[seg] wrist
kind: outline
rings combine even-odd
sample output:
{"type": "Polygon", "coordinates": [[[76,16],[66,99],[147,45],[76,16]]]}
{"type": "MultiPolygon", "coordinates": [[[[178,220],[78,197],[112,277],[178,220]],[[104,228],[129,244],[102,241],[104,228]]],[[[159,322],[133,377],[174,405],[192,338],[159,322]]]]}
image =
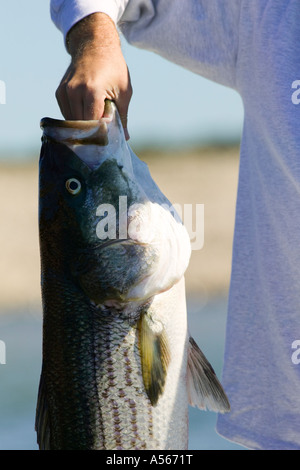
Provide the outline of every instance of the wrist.
{"type": "Polygon", "coordinates": [[[94,51],[108,47],[110,48],[115,47],[121,48],[118,32],[112,19],[104,13],[98,13],[94,13],[84,18],[72,27],[67,36],[66,42],[68,51],[72,58],[73,59],[82,54],[85,50],[87,48],[94,51]]]}

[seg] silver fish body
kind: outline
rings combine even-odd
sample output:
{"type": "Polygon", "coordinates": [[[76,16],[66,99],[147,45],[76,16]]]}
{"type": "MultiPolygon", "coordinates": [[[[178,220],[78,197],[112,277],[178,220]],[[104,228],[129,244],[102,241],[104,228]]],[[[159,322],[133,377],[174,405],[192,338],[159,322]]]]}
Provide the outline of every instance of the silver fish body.
{"type": "Polygon", "coordinates": [[[43,363],[37,408],[36,425],[40,449],[186,449],[188,441],[188,404],[221,412],[229,411],[228,400],[210,365],[188,333],[184,277],[191,253],[188,233],[167,199],[153,181],[146,165],[137,158],[125,141],[120,120],[114,104],[107,102],[105,117],[97,122],[41,120],[44,131],[40,162],[40,239],[43,307],[43,363]]]}

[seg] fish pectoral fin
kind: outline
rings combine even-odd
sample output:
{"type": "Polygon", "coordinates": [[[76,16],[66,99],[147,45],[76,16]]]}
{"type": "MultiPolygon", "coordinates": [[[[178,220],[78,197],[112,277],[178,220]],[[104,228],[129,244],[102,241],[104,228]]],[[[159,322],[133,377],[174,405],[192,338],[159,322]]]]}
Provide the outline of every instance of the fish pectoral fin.
{"type": "Polygon", "coordinates": [[[45,386],[43,378],[43,374],[42,372],[40,380],[36,412],[35,429],[37,433],[37,441],[40,450],[50,450],[50,424],[49,415],[46,397],[45,386]]]}
{"type": "Polygon", "coordinates": [[[220,383],[212,367],[192,337],[189,338],[188,356],[187,379],[188,396],[190,405],[196,407],[222,413],[230,411],[230,404],[221,384],[220,383]]]}
{"type": "Polygon", "coordinates": [[[167,336],[161,323],[152,320],[150,316],[146,314],[142,314],[138,324],[139,338],[139,346],[141,359],[142,373],[143,380],[146,392],[151,402],[152,406],[155,406],[164,389],[168,367],[170,360],[170,355],[167,336]]]}

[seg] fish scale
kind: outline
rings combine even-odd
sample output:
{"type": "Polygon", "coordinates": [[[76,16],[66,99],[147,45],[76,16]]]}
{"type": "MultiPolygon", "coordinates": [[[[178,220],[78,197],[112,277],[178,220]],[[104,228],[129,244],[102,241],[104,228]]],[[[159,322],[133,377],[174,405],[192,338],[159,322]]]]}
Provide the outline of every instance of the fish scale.
{"type": "Polygon", "coordinates": [[[96,380],[100,405],[103,412],[104,441],[107,449],[117,448],[122,449],[147,448],[151,441],[151,405],[145,393],[142,380],[137,339],[137,329],[122,319],[114,322],[115,328],[111,329],[111,319],[109,315],[104,318],[100,316],[99,321],[100,333],[97,337],[100,343],[95,345],[97,351],[103,351],[96,357],[99,362],[98,373],[96,380]],[[145,408],[149,410],[150,414],[145,416],[145,408]]]}
{"type": "MultiPolygon", "coordinates": [[[[49,417],[52,429],[50,445],[52,449],[65,449],[102,448],[103,436],[103,430],[101,410],[99,406],[95,378],[94,333],[94,317],[92,308],[87,308],[78,309],[78,292],[73,289],[66,289],[67,285],[64,280],[64,289],[61,295],[61,303],[57,302],[55,310],[44,308],[44,329],[47,335],[43,347],[43,354],[48,360],[43,362],[42,381],[43,390],[47,396],[49,417]],[[74,417],[74,407],[77,411],[74,417]],[[76,418],[76,426],[73,425],[76,418]]],[[[44,302],[51,305],[45,297],[44,302]]],[[[56,285],[56,295],[58,299],[58,291],[56,285]]],[[[48,287],[50,282],[46,280],[48,287]]],[[[51,295],[51,288],[48,293],[51,295]]]]}

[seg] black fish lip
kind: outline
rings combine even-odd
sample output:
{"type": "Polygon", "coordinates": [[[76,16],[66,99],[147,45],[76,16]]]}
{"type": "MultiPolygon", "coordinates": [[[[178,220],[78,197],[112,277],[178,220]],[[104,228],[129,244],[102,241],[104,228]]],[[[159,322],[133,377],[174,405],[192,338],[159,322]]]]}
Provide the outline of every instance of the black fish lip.
{"type": "Polygon", "coordinates": [[[105,247],[111,246],[117,244],[126,244],[137,245],[142,246],[147,244],[145,243],[141,243],[129,238],[125,239],[120,239],[116,238],[118,239],[110,239],[101,243],[91,246],[87,247],[82,251],[83,253],[87,251],[101,250],[107,248],[105,247]]]}
{"type": "Polygon", "coordinates": [[[129,239],[111,239],[107,241],[100,244],[99,248],[100,250],[112,245],[122,243],[128,242],[130,243],[134,243],[134,241],[129,239]]]}
{"type": "Polygon", "coordinates": [[[148,245],[147,243],[139,242],[138,242],[135,240],[128,238],[126,239],[112,239],[102,243],[101,244],[99,248],[100,248],[100,250],[112,245],[121,243],[122,244],[127,244],[140,246],[144,246],[148,245]]]}

